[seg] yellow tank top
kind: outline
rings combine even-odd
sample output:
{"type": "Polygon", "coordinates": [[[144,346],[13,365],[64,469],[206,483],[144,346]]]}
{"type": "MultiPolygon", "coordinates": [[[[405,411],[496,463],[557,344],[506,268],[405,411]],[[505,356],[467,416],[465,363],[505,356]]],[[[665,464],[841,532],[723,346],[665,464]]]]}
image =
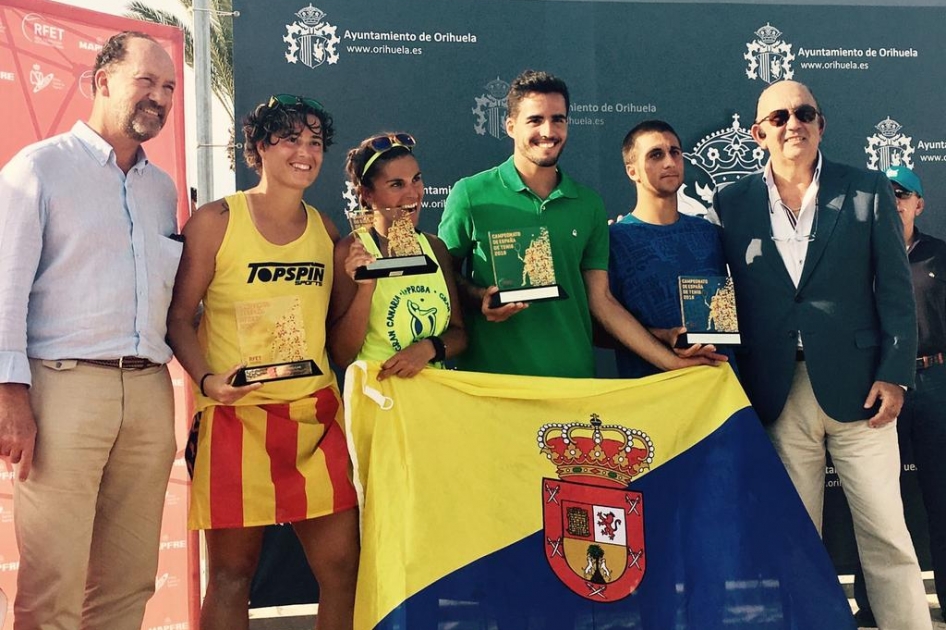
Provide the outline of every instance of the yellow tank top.
{"type": "MultiPolygon", "coordinates": [[[[215,273],[203,300],[204,310],[198,330],[198,338],[211,370],[219,374],[240,363],[252,366],[310,359],[315,361],[322,375],[269,382],[238,401],[236,405],[257,405],[298,400],[335,383],[334,373],[330,370],[325,343],[325,325],[333,277],[333,243],[317,211],[306,203],[307,225],[302,235],[287,245],[273,245],[259,233],[252,220],[245,195],[238,192],[225,198],[229,208],[228,226],[215,260],[215,273]]],[[[218,403],[195,391],[197,411],[218,403]]]]}
{"type": "MultiPolygon", "coordinates": [[[[440,334],[448,327],[451,311],[450,300],[442,268],[435,273],[379,279],[372,297],[366,339],[356,359],[384,361],[400,350],[417,340],[440,334]]],[[[370,233],[358,231],[359,238],[371,255],[380,256],[380,252],[370,233]]],[[[418,240],[424,253],[436,262],[436,257],[425,235],[418,232],[418,240]]]]}

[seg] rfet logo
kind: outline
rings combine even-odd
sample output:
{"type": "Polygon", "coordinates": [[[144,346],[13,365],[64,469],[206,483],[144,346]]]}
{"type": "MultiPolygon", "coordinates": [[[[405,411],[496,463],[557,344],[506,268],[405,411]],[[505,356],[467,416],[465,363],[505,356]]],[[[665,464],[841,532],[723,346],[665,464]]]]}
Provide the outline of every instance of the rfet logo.
{"type": "Polygon", "coordinates": [[[34,44],[52,46],[58,48],[62,48],[65,34],[65,30],[62,28],[49,23],[41,14],[31,13],[23,17],[21,24],[21,29],[24,36],[27,40],[34,44]]]}
{"type": "Polygon", "coordinates": [[[559,479],[543,478],[542,486],[545,555],[556,576],[575,593],[589,600],[611,602],[625,598],[635,590],[643,578],[646,566],[642,493],[626,489],[630,480],[647,470],[653,461],[654,447],[650,438],[642,431],[617,425],[603,425],[597,414],[591,414],[590,423],[547,424],[541,427],[538,436],[539,449],[556,465],[559,479]]]}

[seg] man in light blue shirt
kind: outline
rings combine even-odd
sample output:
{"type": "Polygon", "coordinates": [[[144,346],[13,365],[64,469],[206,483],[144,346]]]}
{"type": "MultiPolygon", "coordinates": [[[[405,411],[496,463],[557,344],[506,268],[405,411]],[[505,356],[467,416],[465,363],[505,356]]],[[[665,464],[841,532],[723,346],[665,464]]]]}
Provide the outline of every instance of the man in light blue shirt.
{"type": "Polygon", "coordinates": [[[166,365],[172,353],[165,341],[167,311],[182,244],[170,238],[176,231],[176,192],[171,177],[150,163],[140,145],[160,133],[171,108],[177,75],[172,60],[159,44],[143,33],[126,32],[112,37],[98,54],[93,77],[94,104],[88,123],[78,121],[70,132],[25,147],[0,172],[0,456],[15,464],[14,519],[20,556],[15,611],[16,629],[75,627],[137,630],[154,587],[164,494],[175,451],[173,391],[166,365]]]}

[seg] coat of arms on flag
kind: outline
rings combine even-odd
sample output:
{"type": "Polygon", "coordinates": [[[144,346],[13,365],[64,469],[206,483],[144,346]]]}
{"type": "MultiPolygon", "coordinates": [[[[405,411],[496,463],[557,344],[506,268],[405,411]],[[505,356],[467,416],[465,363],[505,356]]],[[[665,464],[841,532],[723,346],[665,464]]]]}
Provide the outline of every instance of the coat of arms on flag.
{"type": "Polygon", "coordinates": [[[642,493],[626,490],[627,485],[635,476],[648,469],[653,461],[654,447],[650,438],[642,431],[617,425],[603,425],[597,414],[592,414],[590,423],[546,424],[540,428],[538,438],[540,449],[556,465],[560,479],[543,478],[542,484],[545,555],[556,576],[575,593],[594,601],[615,601],[630,595],[640,583],[645,573],[643,503],[642,493]]]}

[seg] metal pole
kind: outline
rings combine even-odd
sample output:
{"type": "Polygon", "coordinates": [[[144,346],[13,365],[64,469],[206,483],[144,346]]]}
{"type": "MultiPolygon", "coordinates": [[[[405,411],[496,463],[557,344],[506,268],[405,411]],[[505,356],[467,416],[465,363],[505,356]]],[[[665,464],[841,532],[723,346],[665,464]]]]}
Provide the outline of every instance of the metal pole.
{"type": "Polygon", "coordinates": [[[213,185],[212,106],[210,38],[211,11],[208,0],[193,0],[193,26],[196,120],[197,148],[196,152],[197,164],[197,206],[210,202],[214,197],[213,185]]]}

